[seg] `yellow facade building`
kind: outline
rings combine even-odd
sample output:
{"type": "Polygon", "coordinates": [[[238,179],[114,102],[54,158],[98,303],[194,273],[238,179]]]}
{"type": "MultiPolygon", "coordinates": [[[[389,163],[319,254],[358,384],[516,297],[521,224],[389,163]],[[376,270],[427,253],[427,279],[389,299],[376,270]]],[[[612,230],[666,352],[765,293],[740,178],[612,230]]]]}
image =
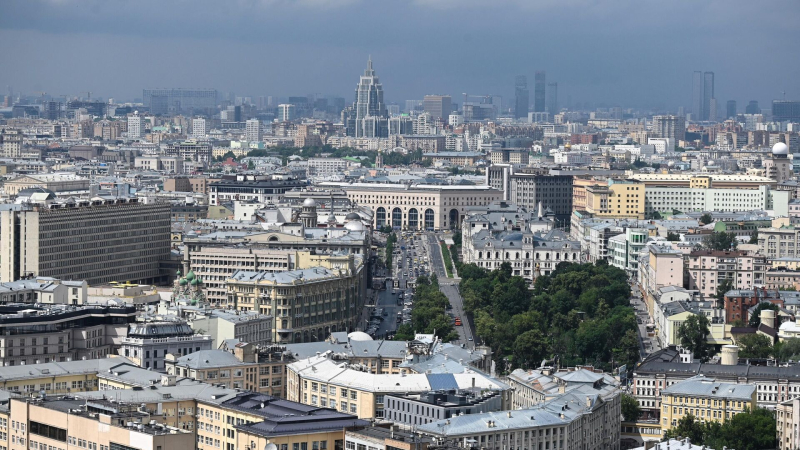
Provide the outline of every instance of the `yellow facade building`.
{"type": "MultiPolygon", "coordinates": [[[[585,210],[598,218],[621,219],[645,219],[645,188],[643,184],[635,181],[627,180],[609,180],[607,185],[597,184],[585,187],[585,210]]],[[[573,201],[576,195],[573,191],[573,201]]]]}
{"type": "Polygon", "coordinates": [[[674,384],[662,390],[661,407],[661,426],[664,431],[676,427],[681,418],[691,414],[698,420],[702,422],[725,422],[735,415],[757,406],[757,391],[755,385],[743,384],[722,383],[700,375],[691,378],[674,384]]]}

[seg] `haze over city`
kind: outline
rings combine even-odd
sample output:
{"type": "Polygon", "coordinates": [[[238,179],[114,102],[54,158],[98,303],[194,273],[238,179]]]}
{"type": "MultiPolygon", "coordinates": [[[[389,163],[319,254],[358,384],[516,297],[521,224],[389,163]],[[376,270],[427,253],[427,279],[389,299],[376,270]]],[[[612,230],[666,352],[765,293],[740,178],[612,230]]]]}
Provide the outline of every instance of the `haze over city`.
{"type": "Polygon", "coordinates": [[[546,69],[549,79],[558,81],[562,102],[612,106],[676,109],[690,104],[692,70],[714,71],[717,78],[717,99],[762,102],[800,96],[800,59],[793,57],[800,38],[800,5],[792,0],[761,2],[744,1],[672,2],[611,1],[457,1],[453,0],[373,1],[356,0],[168,1],[111,2],[96,0],[7,0],[0,3],[0,53],[4,54],[0,83],[17,91],[45,91],[55,96],[91,91],[97,96],[129,100],[140,98],[143,87],[206,87],[242,95],[302,95],[318,93],[352,97],[354,75],[362,71],[369,54],[385,86],[387,101],[399,102],[431,93],[449,94],[459,101],[461,92],[513,96],[513,76],[546,69]]]}

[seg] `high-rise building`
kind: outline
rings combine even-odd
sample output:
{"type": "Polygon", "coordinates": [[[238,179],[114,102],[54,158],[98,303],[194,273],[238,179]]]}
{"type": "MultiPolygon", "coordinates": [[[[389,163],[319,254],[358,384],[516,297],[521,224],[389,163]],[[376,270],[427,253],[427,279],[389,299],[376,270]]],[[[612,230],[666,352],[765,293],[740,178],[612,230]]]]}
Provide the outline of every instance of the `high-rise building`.
{"type": "Polygon", "coordinates": [[[4,158],[17,158],[21,156],[23,140],[23,135],[19,130],[13,129],[0,130],[0,155],[4,158]]]}
{"type": "Polygon", "coordinates": [[[681,116],[667,115],[663,115],[659,116],[653,116],[652,127],[652,137],[657,138],[665,138],[672,139],[674,143],[684,140],[686,131],[685,122],[685,118],[681,116]]]}
{"type": "Polygon", "coordinates": [[[452,106],[451,97],[446,95],[426,95],[423,100],[423,110],[431,114],[430,115],[433,120],[440,119],[443,123],[447,123],[449,116],[452,111],[452,106]]]}
{"type": "Polygon", "coordinates": [[[57,203],[12,205],[0,212],[0,250],[2,257],[0,280],[6,282],[18,280],[30,274],[42,277],[52,277],[64,280],[84,280],[90,285],[122,281],[151,284],[162,280],[161,264],[170,259],[170,205],[166,203],[142,203],[139,199],[113,198],[114,199],[57,203]]]}
{"type": "Polygon", "coordinates": [[[716,98],[712,98],[710,99],[708,116],[707,120],[716,121],[718,117],[718,112],[717,114],[718,108],[717,100],[716,98]]]}
{"type": "Polygon", "coordinates": [[[377,118],[388,118],[388,113],[384,102],[382,85],[372,66],[372,62],[370,58],[366,69],[360,79],[356,89],[356,101],[354,106],[356,126],[356,136],[360,137],[365,135],[365,127],[361,125],[363,120],[368,117],[377,118]]]}
{"type": "Polygon", "coordinates": [[[246,140],[250,142],[260,142],[262,137],[260,123],[258,119],[250,119],[246,121],[246,140]]]}
{"type": "Polygon", "coordinates": [[[141,139],[142,135],[142,117],[137,112],[127,117],[127,131],[129,139],[141,139]]]}
{"type": "Polygon", "coordinates": [[[279,104],[278,107],[278,120],[283,122],[288,121],[294,120],[296,116],[296,106],[293,104],[279,104]]]}
{"type": "Polygon", "coordinates": [[[726,118],[735,118],[737,114],[737,102],[734,100],[728,100],[726,106],[726,118]]]}
{"type": "Polygon", "coordinates": [[[535,71],[535,81],[534,104],[534,112],[545,112],[546,106],[545,102],[546,100],[546,75],[545,71],[535,71]]]}
{"type": "Polygon", "coordinates": [[[182,113],[205,112],[216,108],[217,102],[217,91],[213,89],[143,89],[143,98],[144,106],[149,108],[151,113],[157,115],[170,115],[182,113]]]}
{"type": "Polygon", "coordinates": [[[552,82],[547,84],[547,90],[546,94],[547,102],[547,109],[551,116],[559,113],[558,98],[558,82],[552,82]]]}
{"type": "Polygon", "coordinates": [[[754,100],[750,100],[748,104],[745,109],[745,114],[760,114],[761,112],[759,106],[758,101],[754,100]]]}
{"type": "Polygon", "coordinates": [[[518,75],[515,80],[515,118],[523,118],[527,117],[529,108],[529,91],[527,85],[527,77],[523,75],[518,75]]]}
{"type": "Polygon", "coordinates": [[[715,99],[715,77],[714,72],[704,72],[703,77],[703,114],[702,120],[716,120],[715,111],[712,111],[712,99],[715,99]]]}
{"type": "Polygon", "coordinates": [[[206,129],[206,120],[203,118],[194,118],[192,121],[192,137],[197,138],[205,138],[207,130],[206,129]]]}
{"type": "Polygon", "coordinates": [[[692,81],[692,107],[691,111],[693,120],[700,121],[698,120],[703,120],[704,116],[703,103],[703,76],[701,71],[694,71],[692,81]]]}
{"type": "Polygon", "coordinates": [[[773,120],[778,121],[790,121],[795,122],[800,121],[800,101],[773,100],[772,109],[773,120]]]}

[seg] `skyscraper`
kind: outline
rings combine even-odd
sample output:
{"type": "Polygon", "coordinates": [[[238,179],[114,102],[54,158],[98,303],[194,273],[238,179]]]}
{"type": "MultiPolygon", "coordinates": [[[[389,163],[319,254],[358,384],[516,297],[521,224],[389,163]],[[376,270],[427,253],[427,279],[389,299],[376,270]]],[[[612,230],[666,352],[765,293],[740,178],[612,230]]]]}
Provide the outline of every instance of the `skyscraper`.
{"type": "Polygon", "coordinates": [[[279,104],[278,107],[278,119],[281,121],[291,121],[295,119],[296,115],[296,106],[293,104],[279,104]]]}
{"type": "Polygon", "coordinates": [[[152,114],[160,115],[199,112],[207,112],[216,108],[217,102],[217,91],[213,89],[143,89],[143,100],[144,106],[149,108],[152,114]]]}
{"type": "Polygon", "coordinates": [[[526,118],[528,114],[529,104],[529,91],[527,87],[527,78],[523,75],[518,75],[515,80],[515,118],[526,118]]]}
{"type": "Polygon", "coordinates": [[[355,117],[356,123],[356,136],[360,138],[363,134],[361,124],[364,118],[368,117],[381,118],[388,118],[388,113],[384,102],[382,85],[380,84],[379,79],[372,67],[372,61],[369,57],[367,69],[361,77],[356,89],[355,117]]]}
{"type": "Polygon", "coordinates": [[[127,116],[127,134],[128,138],[133,139],[140,139],[142,136],[142,117],[138,114],[138,110],[132,115],[127,116]]]}
{"type": "Polygon", "coordinates": [[[430,114],[431,118],[436,119],[441,119],[443,123],[447,123],[451,112],[452,112],[452,106],[451,97],[446,95],[426,95],[423,100],[423,109],[430,114]]]}
{"type": "Polygon", "coordinates": [[[758,101],[754,100],[750,100],[748,104],[745,109],[745,114],[760,114],[761,112],[759,106],[758,101]]]}
{"type": "Polygon", "coordinates": [[[726,106],[726,118],[735,118],[737,114],[737,104],[735,100],[728,100],[726,106]]]}
{"type": "Polygon", "coordinates": [[[534,112],[544,112],[546,107],[545,103],[546,99],[546,75],[545,71],[535,71],[535,82],[534,105],[534,112]]]}
{"type": "Polygon", "coordinates": [[[552,82],[547,84],[547,90],[546,94],[547,100],[547,109],[551,116],[559,113],[558,98],[558,82],[552,82]]]}
{"type": "Polygon", "coordinates": [[[705,72],[703,79],[703,111],[704,115],[702,117],[703,120],[716,120],[715,111],[712,111],[712,99],[715,99],[714,87],[715,81],[714,76],[714,72],[705,72]],[[713,113],[714,117],[711,117],[713,113]]]}
{"type": "Polygon", "coordinates": [[[692,88],[692,102],[691,109],[693,120],[703,120],[704,116],[703,103],[703,77],[701,71],[693,71],[692,88]]]}

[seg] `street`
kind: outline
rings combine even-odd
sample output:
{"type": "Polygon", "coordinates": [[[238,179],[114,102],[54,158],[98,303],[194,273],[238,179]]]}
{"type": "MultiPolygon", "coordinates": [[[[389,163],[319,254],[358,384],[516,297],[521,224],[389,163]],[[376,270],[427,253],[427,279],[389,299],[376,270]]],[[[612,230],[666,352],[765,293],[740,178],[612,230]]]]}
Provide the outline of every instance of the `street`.
{"type": "Polygon", "coordinates": [[[631,304],[634,308],[637,321],[637,328],[639,337],[640,349],[640,354],[642,358],[646,357],[647,355],[661,349],[658,338],[648,336],[647,325],[650,320],[646,305],[641,297],[640,298],[635,290],[631,298],[631,304]]]}

